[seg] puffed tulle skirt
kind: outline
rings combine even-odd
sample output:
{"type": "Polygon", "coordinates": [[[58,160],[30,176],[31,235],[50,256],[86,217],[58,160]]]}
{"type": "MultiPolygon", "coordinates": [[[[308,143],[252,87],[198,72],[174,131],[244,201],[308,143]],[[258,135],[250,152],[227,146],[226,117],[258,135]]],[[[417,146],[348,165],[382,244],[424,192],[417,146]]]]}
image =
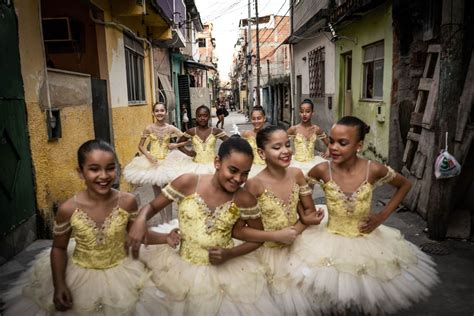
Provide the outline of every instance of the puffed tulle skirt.
{"type": "Polygon", "coordinates": [[[313,156],[315,157],[311,160],[303,162],[299,161],[298,161],[293,157],[291,161],[290,167],[295,167],[300,168],[305,176],[314,166],[323,162],[328,161],[320,156],[313,156]]]}
{"type": "MultiPolygon", "coordinates": [[[[407,308],[429,296],[431,290],[439,281],[434,261],[413,244],[403,238],[399,230],[382,225],[368,235],[357,237],[349,237],[328,232],[327,226],[327,209],[325,220],[320,225],[308,228],[295,242],[293,246],[296,256],[289,260],[289,264],[295,266],[302,265],[292,270],[292,278],[298,283],[302,285],[304,291],[310,295],[308,299],[314,303],[321,313],[342,313],[346,311],[352,311],[367,314],[376,315],[391,313],[407,308]]],[[[320,205],[316,207],[326,207],[320,205]]]]}
{"type": "Polygon", "coordinates": [[[255,252],[260,262],[265,268],[268,286],[272,297],[277,307],[283,315],[314,315],[314,307],[300,284],[297,284],[296,280],[292,278],[291,270],[302,266],[302,261],[295,265],[295,261],[299,258],[293,258],[291,262],[289,259],[293,257],[293,246],[281,248],[269,248],[262,246],[255,252]]]}
{"type": "Polygon", "coordinates": [[[195,168],[195,165],[192,158],[182,153],[178,150],[172,150],[165,159],[159,160],[155,163],[150,162],[145,156],[138,156],[132,159],[130,163],[125,166],[123,173],[125,180],[130,183],[140,185],[147,184],[160,186],[164,186],[178,176],[185,173],[194,172],[195,168]]]}
{"type": "Polygon", "coordinates": [[[178,150],[174,150],[166,158],[163,163],[163,167],[165,171],[168,176],[169,182],[181,175],[186,173],[205,174],[213,174],[215,171],[214,162],[213,160],[208,163],[198,163],[194,162],[192,157],[188,156],[180,151],[178,150]]]}
{"type": "MultiPolygon", "coordinates": [[[[152,278],[157,288],[166,295],[172,308],[172,315],[281,315],[282,313],[277,307],[268,290],[264,268],[258,261],[254,253],[234,258],[220,265],[198,265],[187,262],[180,257],[178,250],[172,248],[167,245],[156,245],[141,248],[140,258],[153,272],[152,278]]],[[[153,230],[161,232],[168,232],[177,226],[177,221],[172,221],[171,223],[157,227],[153,230]]]]}
{"type": "Polygon", "coordinates": [[[18,316],[23,315],[93,315],[168,315],[170,308],[165,300],[165,294],[157,290],[150,278],[151,274],[146,268],[142,262],[128,258],[124,259],[119,265],[108,269],[87,269],[74,264],[70,257],[74,246],[72,240],[68,248],[69,258],[66,269],[66,282],[71,293],[73,302],[73,308],[65,312],[56,312],[53,302],[54,291],[50,260],[50,249],[46,249],[37,256],[32,265],[19,279],[12,288],[2,295],[5,305],[4,315],[18,316]]]}

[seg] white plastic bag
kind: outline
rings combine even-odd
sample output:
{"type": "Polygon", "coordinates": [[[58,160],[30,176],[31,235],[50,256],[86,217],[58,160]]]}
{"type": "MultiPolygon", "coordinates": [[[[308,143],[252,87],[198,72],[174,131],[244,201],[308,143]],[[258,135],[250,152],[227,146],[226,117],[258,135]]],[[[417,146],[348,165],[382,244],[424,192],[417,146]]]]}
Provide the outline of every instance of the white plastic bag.
{"type": "Polygon", "coordinates": [[[446,138],[445,136],[446,143],[446,147],[440,153],[436,159],[435,164],[435,177],[438,179],[443,179],[458,176],[461,172],[461,166],[457,160],[448,151],[448,134],[446,131],[446,138]]]}

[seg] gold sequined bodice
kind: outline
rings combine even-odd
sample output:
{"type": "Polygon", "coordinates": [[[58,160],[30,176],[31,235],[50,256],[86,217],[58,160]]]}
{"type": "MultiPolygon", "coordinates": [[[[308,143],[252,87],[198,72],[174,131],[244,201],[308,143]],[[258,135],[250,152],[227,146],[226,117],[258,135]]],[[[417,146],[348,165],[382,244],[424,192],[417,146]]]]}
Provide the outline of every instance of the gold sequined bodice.
{"type": "Polygon", "coordinates": [[[371,211],[371,205],[373,186],[365,180],[354,193],[348,194],[344,193],[332,179],[321,186],[325,192],[327,207],[329,212],[328,225],[328,230],[334,233],[346,236],[362,236],[363,234],[359,232],[359,226],[363,218],[369,215],[371,211]]]}
{"type": "Polygon", "coordinates": [[[251,146],[253,151],[254,157],[253,163],[259,165],[265,165],[265,161],[260,157],[257,151],[256,137],[254,136],[249,136],[249,137],[245,139],[248,141],[251,146]]]}
{"type": "Polygon", "coordinates": [[[317,139],[316,133],[313,133],[309,139],[304,136],[304,135],[300,133],[296,133],[294,137],[294,144],[295,150],[294,159],[297,161],[303,162],[312,160],[314,157],[315,143],[317,139]]]}
{"type": "MultiPolygon", "coordinates": [[[[297,207],[299,196],[299,188],[298,184],[294,184],[289,200],[286,203],[273,193],[273,192],[266,189],[257,199],[261,214],[262,223],[265,231],[276,231],[293,225],[298,221],[297,207]]],[[[264,246],[269,248],[284,247],[285,245],[273,242],[265,242],[264,246]]]]}
{"type": "Polygon", "coordinates": [[[197,155],[194,157],[194,162],[199,163],[209,163],[213,161],[216,155],[215,149],[216,145],[216,141],[217,139],[211,131],[211,133],[204,142],[197,134],[192,137],[192,142],[193,148],[197,155]]]}
{"type": "Polygon", "coordinates": [[[154,125],[150,125],[145,131],[142,137],[146,137],[149,142],[149,151],[152,156],[157,159],[161,160],[165,159],[169,152],[168,145],[170,144],[171,138],[175,137],[179,137],[183,134],[173,126],[167,125],[163,128],[160,128],[154,125]]]}
{"type": "Polygon", "coordinates": [[[150,140],[150,151],[151,155],[157,159],[161,160],[165,159],[169,151],[168,146],[170,142],[171,136],[170,134],[165,134],[164,136],[160,137],[154,134],[151,134],[148,136],[150,140]]]}
{"type": "Polygon", "coordinates": [[[131,215],[130,213],[117,206],[100,226],[90,218],[88,214],[78,208],[74,212],[71,217],[70,222],[75,239],[76,245],[72,257],[74,263],[84,268],[93,269],[107,269],[118,265],[126,256],[124,246],[127,224],[131,215]]]}
{"type": "Polygon", "coordinates": [[[231,236],[233,226],[240,217],[240,212],[238,207],[230,200],[211,211],[201,197],[196,193],[182,199],[178,205],[178,216],[181,236],[182,240],[180,248],[180,254],[183,259],[194,264],[205,265],[209,265],[208,248],[215,247],[229,248],[233,247],[233,241],[231,236]]]}

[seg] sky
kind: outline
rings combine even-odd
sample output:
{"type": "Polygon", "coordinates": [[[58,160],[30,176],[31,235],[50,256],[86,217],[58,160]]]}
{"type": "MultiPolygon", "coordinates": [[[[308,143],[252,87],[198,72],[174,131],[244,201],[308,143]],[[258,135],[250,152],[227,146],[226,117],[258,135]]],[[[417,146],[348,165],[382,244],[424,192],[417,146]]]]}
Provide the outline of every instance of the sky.
{"type": "MultiPolygon", "coordinates": [[[[218,58],[218,65],[219,75],[221,80],[228,80],[228,75],[232,61],[234,46],[238,38],[239,28],[239,21],[244,18],[248,18],[248,0],[195,0],[196,5],[200,14],[202,22],[212,22],[214,27],[213,35],[216,39],[216,54],[218,58]]],[[[258,0],[258,6],[259,16],[274,14],[284,15],[288,11],[290,0],[258,0]]],[[[251,0],[252,6],[252,16],[255,16],[255,0],[251,0]]]]}

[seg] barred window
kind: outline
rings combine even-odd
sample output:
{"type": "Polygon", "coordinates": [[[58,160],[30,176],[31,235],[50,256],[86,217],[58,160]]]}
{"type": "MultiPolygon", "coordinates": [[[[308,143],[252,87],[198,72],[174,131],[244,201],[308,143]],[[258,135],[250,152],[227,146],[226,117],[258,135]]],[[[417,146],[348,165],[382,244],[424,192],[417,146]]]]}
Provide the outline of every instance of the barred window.
{"type": "Polygon", "coordinates": [[[363,93],[362,97],[366,99],[383,99],[383,82],[384,60],[384,43],[385,42],[382,41],[369,45],[363,48],[364,57],[363,62],[363,70],[364,74],[363,81],[363,93]]]}
{"type": "Polygon", "coordinates": [[[325,47],[319,47],[309,52],[309,83],[310,97],[324,97],[324,77],[325,47]]]}
{"type": "Polygon", "coordinates": [[[140,103],[145,102],[144,65],[144,51],[143,44],[130,36],[124,33],[124,42],[125,54],[126,68],[127,84],[128,98],[129,104],[140,103]]]}

